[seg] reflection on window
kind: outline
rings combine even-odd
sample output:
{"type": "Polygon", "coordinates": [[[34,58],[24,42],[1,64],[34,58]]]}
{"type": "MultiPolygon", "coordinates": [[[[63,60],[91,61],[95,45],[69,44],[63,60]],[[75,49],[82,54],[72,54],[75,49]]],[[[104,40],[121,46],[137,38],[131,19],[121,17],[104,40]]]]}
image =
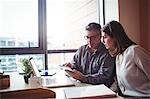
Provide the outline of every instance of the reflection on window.
{"type": "Polygon", "coordinates": [[[30,47],[38,47],[38,0],[0,0],[0,36],[0,48],[6,48],[23,47],[29,47],[29,42],[35,44],[31,44],[30,47]]]}

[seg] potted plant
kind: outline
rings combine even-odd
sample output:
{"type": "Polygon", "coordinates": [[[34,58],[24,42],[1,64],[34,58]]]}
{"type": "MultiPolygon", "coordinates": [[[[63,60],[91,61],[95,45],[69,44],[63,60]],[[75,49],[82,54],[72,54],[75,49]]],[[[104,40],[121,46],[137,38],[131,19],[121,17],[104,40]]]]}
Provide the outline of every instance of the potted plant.
{"type": "Polygon", "coordinates": [[[29,79],[32,73],[32,69],[31,65],[29,61],[29,59],[24,58],[19,61],[23,64],[21,65],[22,67],[23,73],[20,74],[24,75],[25,84],[26,83],[28,83],[28,77],[29,79]]]}

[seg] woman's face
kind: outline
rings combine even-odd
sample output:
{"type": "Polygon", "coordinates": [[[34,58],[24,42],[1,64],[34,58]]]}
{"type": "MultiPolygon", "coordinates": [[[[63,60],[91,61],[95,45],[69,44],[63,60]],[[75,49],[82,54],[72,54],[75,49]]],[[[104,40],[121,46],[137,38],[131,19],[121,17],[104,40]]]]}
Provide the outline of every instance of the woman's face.
{"type": "Polygon", "coordinates": [[[116,40],[104,32],[102,32],[101,38],[101,42],[104,44],[107,49],[115,49],[116,45],[116,40]]]}

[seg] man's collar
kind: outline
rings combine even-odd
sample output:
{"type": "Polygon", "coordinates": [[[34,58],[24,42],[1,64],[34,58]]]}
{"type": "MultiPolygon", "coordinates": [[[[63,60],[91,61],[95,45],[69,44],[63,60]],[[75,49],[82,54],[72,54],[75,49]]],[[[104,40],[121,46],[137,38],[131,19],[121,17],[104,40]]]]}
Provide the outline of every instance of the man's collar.
{"type": "MultiPolygon", "coordinates": [[[[93,51],[91,52],[95,53],[99,52],[101,49],[102,43],[99,44],[97,49],[93,49],[93,51]]],[[[90,49],[87,43],[86,50],[91,51],[91,47],[90,49]]]]}

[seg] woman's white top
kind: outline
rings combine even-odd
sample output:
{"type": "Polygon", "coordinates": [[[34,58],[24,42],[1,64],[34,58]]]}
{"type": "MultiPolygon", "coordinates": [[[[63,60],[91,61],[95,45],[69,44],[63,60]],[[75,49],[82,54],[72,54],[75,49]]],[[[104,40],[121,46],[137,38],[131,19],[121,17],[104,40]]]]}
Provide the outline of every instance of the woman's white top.
{"type": "Polygon", "coordinates": [[[116,60],[116,67],[117,77],[118,83],[122,93],[125,95],[136,96],[149,96],[150,98],[150,54],[144,49],[138,45],[132,45],[126,49],[122,54],[117,55],[116,60]]]}

